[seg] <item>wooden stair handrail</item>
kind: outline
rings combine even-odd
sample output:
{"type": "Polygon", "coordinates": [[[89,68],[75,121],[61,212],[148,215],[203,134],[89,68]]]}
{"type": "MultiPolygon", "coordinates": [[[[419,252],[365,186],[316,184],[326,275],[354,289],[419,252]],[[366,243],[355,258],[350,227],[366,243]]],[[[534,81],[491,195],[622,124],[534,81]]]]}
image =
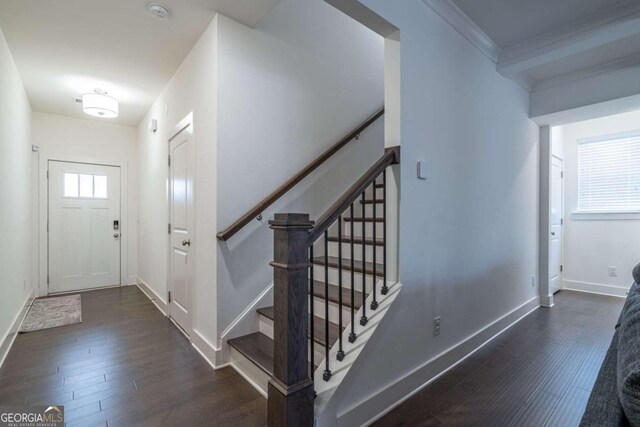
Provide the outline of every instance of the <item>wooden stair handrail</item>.
{"type": "Polygon", "coordinates": [[[316,221],[316,225],[309,231],[309,243],[311,244],[321,237],[324,233],[338,218],[342,213],[346,211],[349,207],[375,180],[388,166],[400,163],[400,146],[386,148],[384,155],[357,180],[343,195],[316,221]]]}
{"type": "Polygon", "coordinates": [[[261,201],[254,207],[229,226],[217,234],[217,238],[222,241],[226,241],[270,206],[283,195],[316,169],[337,152],[355,138],[384,114],[384,107],[377,111],[377,112],[318,157],[294,176],[288,180],[277,189],[261,201]]]}

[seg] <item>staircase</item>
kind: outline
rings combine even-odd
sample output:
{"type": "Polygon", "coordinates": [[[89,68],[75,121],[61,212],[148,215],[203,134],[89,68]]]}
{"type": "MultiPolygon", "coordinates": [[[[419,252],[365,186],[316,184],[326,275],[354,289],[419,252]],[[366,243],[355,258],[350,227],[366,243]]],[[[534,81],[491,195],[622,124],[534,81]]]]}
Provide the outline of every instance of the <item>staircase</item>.
{"type": "MultiPolygon", "coordinates": [[[[371,215],[374,201],[380,207],[384,206],[383,189],[382,184],[376,184],[376,198],[373,197],[373,188],[369,189],[367,197],[360,201],[355,217],[342,218],[342,228],[344,232],[340,238],[336,225],[328,236],[327,243],[327,258],[323,255],[312,257],[314,279],[309,281],[309,310],[310,316],[309,341],[313,335],[313,342],[309,344],[314,351],[313,357],[309,357],[310,363],[314,362],[314,371],[324,359],[327,351],[336,344],[342,332],[350,327],[352,311],[357,323],[361,318],[354,315],[361,310],[364,300],[371,294],[372,284],[367,279],[364,292],[362,288],[363,272],[370,276],[375,269],[377,278],[384,278],[383,250],[384,246],[384,237],[369,237],[363,238],[362,229],[370,236],[373,232],[374,221],[371,215]],[[353,271],[351,267],[351,246],[352,242],[354,250],[353,271]],[[373,246],[377,249],[375,267],[373,261],[373,246]],[[366,261],[363,267],[362,258],[363,248],[366,252],[366,261]],[[341,271],[343,276],[342,290],[339,284],[339,275],[341,271]],[[356,286],[351,288],[351,272],[356,286]],[[325,288],[325,271],[329,278],[325,288]],[[344,319],[340,327],[340,310],[344,319]],[[350,224],[354,226],[352,235],[350,224]],[[328,318],[325,312],[328,308],[328,318]]],[[[252,380],[266,388],[268,379],[273,373],[273,332],[274,306],[256,309],[260,322],[260,331],[226,341],[231,348],[231,357],[233,362],[245,367],[247,361],[255,364],[264,375],[253,376],[252,380]]],[[[375,218],[376,235],[384,236],[384,217],[380,216],[375,218]]],[[[324,242],[315,242],[313,254],[323,253],[324,242]]]]}
{"type": "MultiPolygon", "coordinates": [[[[255,310],[259,321],[258,331],[227,340],[231,363],[249,382],[268,396],[269,425],[313,425],[315,417],[330,400],[337,387],[345,377],[395,298],[401,285],[387,278],[388,245],[387,236],[387,168],[400,162],[400,147],[387,148],[381,158],[314,223],[307,214],[276,214],[270,224],[274,232],[274,262],[273,305],[255,310]]],[[[250,211],[217,236],[223,241],[241,228],[256,211],[250,211]]],[[[274,199],[272,195],[259,204],[260,210],[274,199]]],[[[356,138],[362,126],[345,138],[356,138]]],[[[291,187],[293,178],[285,186],[291,187]]],[[[302,171],[303,177],[310,172],[302,171]]]]}

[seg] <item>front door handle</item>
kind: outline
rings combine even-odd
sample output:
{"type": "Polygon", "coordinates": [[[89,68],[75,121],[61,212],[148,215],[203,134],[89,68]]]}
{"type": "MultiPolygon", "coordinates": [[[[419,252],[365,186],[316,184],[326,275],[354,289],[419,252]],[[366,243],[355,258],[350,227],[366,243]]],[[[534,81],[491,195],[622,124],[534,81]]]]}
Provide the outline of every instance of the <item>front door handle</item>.
{"type": "Polygon", "coordinates": [[[183,240],[182,242],[182,246],[190,246],[191,242],[190,244],[190,239],[186,239],[188,240],[183,240]]]}

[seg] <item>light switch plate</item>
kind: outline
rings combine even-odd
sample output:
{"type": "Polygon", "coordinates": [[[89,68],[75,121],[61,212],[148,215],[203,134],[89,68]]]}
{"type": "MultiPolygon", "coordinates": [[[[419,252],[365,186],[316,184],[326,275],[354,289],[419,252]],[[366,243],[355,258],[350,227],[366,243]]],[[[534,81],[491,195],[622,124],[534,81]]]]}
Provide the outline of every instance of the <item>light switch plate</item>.
{"type": "Polygon", "coordinates": [[[425,180],[429,178],[430,178],[430,172],[426,161],[420,159],[417,163],[417,175],[418,179],[425,180]]]}

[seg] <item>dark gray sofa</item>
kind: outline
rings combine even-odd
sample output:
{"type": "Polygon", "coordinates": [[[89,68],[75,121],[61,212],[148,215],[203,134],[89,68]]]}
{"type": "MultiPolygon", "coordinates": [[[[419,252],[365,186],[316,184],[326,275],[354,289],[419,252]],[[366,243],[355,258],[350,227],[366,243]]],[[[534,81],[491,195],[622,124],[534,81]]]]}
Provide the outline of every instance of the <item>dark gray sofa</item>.
{"type": "Polygon", "coordinates": [[[591,393],[585,412],[579,426],[589,427],[640,426],[640,285],[640,263],[634,269],[633,274],[635,282],[632,286],[615,328],[615,332],[591,393]]]}

